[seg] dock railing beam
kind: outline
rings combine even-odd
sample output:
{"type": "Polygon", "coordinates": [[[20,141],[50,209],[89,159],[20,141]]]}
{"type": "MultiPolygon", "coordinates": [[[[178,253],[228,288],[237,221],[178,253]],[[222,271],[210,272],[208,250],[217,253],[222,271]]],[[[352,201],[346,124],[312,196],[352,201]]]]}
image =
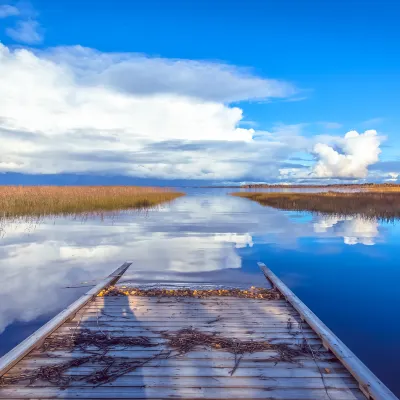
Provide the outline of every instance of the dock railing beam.
{"type": "Polygon", "coordinates": [[[265,276],[272,284],[299,313],[302,319],[306,321],[320,338],[325,346],[334,354],[357,381],[362,391],[369,400],[399,400],[365,365],[324,323],[278,278],[265,264],[259,262],[258,264],[265,276]]]}
{"type": "Polygon", "coordinates": [[[95,286],[69,306],[58,314],[27,338],[0,359],[0,377],[6,373],[17,363],[31,351],[36,348],[52,333],[73,315],[74,315],[84,306],[96,296],[104,288],[115,283],[125,272],[130,267],[131,263],[126,262],[107,277],[103,279],[95,286]]]}

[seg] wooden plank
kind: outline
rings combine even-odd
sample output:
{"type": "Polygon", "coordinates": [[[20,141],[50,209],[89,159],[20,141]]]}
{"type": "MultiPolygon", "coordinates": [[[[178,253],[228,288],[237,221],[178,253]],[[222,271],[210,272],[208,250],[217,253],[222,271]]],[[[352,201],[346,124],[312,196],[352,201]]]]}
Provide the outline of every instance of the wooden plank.
{"type": "MultiPolygon", "coordinates": [[[[210,376],[180,376],[176,377],[170,376],[161,376],[151,377],[146,375],[140,376],[124,375],[112,382],[101,385],[101,389],[110,387],[119,388],[130,388],[134,389],[143,385],[168,389],[169,388],[179,387],[180,389],[197,387],[218,388],[222,388],[226,389],[235,388],[261,389],[267,387],[270,389],[288,389],[292,388],[311,389],[325,389],[323,387],[339,389],[358,389],[358,384],[351,375],[348,377],[339,378],[327,376],[322,380],[321,376],[304,378],[291,377],[287,378],[279,377],[272,379],[267,379],[263,376],[256,377],[222,376],[217,378],[210,376]]],[[[93,388],[93,384],[82,381],[73,381],[67,390],[74,387],[87,388],[93,388]]],[[[43,388],[56,386],[46,381],[42,381],[38,380],[28,386],[32,387],[43,388]]],[[[17,384],[7,386],[10,388],[15,386],[20,387],[29,383],[28,379],[17,384]]]]}
{"type": "Polygon", "coordinates": [[[96,297],[93,304],[101,306],[105,304],[115,305],[116,306],[128,304],[135,307],[160,307],[167,308],[173,305],[181,305],[199,308],[215,307],[228,308],[234,305],[240,308],[245,308],[244,304],[249,303],[249,306],[272,307],[293,307],[284,300],[275,301],[265,300],[255,300],[247,298],[237,299],[234,301],[225,299],[225,300],[191,299],[193,298],[173,298],[164,300],[150,299],[146,299],[142,297],[129,296],[117,297],[116,300],[112,300],[113,296],[105,296],[103,297],[96,297]]]}
{"type": "Polygon", "coordinates": [[[73,399],[166,399],[170,398],[211,399],[267,399],[272,400],[276,399],[283,400],[366,400],[360,391],[355,389],[328,389],[329,397],[325,389],[305,389],[301,388],[279,389],[270,389],[267,381],[264,388],[260,389],[238,388],[205,388],[201,387],[185,388],[173,388],[133,387],[122,388],[106,387],[88,388],[76,387],[65,390],[57,388],[39,388],[25,387],[11,388],[9,387],[0,389],[0,398],[5,399],[52,399],[56,398],[73,399]]]}
{"type": "Polygon", "coordinates": [[[270,315],[297,315],[297,311],[286,308],[271,308],[263,307],[265,308],[250,306],[245,309],[240,310],[231,308],[232,307],[222,308],[196,309],[180,306],[172,306],[164,309],[160,308],[141,308],[141,309],[129,307],[128,305],[122,306],[106,305],[103,307],[98,307],[95,305],[90,304],[85,308],[85,312],[90,313],[98,313],[99,311],[112,312],[116,313],[124,311],[131,312],[137,315],[158,315],[162,312],[168,315],[179,313],[191,314],[193,316],[200,316],[220,313],[224,313],[228,316],[236,316],[247,315],[256,312],[262,314],[259,316],[270,315]]]}
{"type": "MultiPolygon", "coordinates": [[[[133,313],[127,312],[114,312],[109,314],[107,310],[103,313],[113,316],[117,316],[133,315],[139,321],[171,321],[171,319],[178,321],[188,321],[188,317],[190,316],[191,320],[206,321],[216,317],[221,314],[213,314],[197,316],[185,314],[173,313],[170,315],[164,315],[161,313],[158,315],[137,315],[133,313]]],[[[237,318],[230,318],[229,316],[223,317],[227,320],[231,319],[234,321],[246,321],[250,320],[255,322],[270,321],[278,320],[279,321],[286,321],[290,318],[294,321],[299,321],[301,320],[300,316],[293,313],[292,315],[288,314],[277,314],[273,315],[269,314],[263,315],[253,315],[255,314],[243,315],[237,314],[237,318]]],[[[97,315],[100,315],[100,313],[92,313],[86,314],[83,315],[88,315],[89,318],[97,319],[97,315]]]]}
{"type": "MultiPolygon", "coordinates": [[[[168,321],[139,321],[135,319],[131,321],[132,326],[140,326],[149,329],[156,329],[160,328],[160,330],[168,325],[168,329],[173,329],[177,330],[181,328],[186,328],[191,327],[200,329],[211,326],[217,329],[233,329],[243,327],[243,321],[224,321],[224,320],[209,324],[207,320],[198,321],[194,320],[190,320],[176,321],[172,319],[168,321]]],[[[268,329],[272,328],[287,329],[287,320],[283,320],[281,321],[272,321],[266,322],[246,321],[245,326],[248,330],[259,329],[268,329]]],[[[296,332],[299,328],[296,321],[292,321],[292,330],[296,332]]],[[[116,322],[122,323],[127,322],[129,325],[129,320],[122,318],[116,319],[116,322]]],[[[109,323],[111,320],[99,318],[99,323],[109,323]]],[[[74,319],[70,321],[75,323],[79,322],[79,319],[74,319]]]]}
{"type": "MultiPolygon", "coordinates": [[[[233,364],[233,358],[220,357],[221,353],[218,357],[201,358],[195,355],[191,358],[187,357],[165,359],[159,360],[153,364],[146,365],[146,368],[154,367],[159,368],[175,367],[185,371],[187,368],[220,369],[227,368],[231,371],[233,364]]],[[[240,367],[237,371],[244,369],[255,370],[260,368],[265,369],[271,368],[275,369],[284,368],[286,369],[303,370],[307,368],[316,367],[315,361],[308,358],[297,358],[296,363],[276,362],[276,359],[269,358],[259,359],[249,359],[245,358],[240,363],[240,367]]],[[[43,357],[33,357],[27,356],[11,369],[8,374],[18,374],[18,372],[38,368],[44,366],[55,365],[72,360],[68,357],[59,357],[55,358],[43,357]]],[[[342,364],[338,362],[336,358],[333,358],[328,354],[317,361],[320,368],[344,368],[342,364]]],[[[70,371],[78,371],[93,368],[98,368],[98,364],[88,363],[83,366],[71,368],[70,371]]]]}
{"type": "Polygon", "coordinates": [[[305,331],[312,329],[304,322],[301,328],[300,322],[290,319],[291,325],[287,319],[261,321],[257,320],[243,320],[228,319],[223,317],[213,316],[207,319],[181,319],[177,320],[173,318],[165,320],[158,320],[150,319],[144,320],[138,319],[131,315],[117,317],[106,315],[101,315],[97,317],[90,317],[86,318],[77,317],[67,321],[68,326],[77,326],[77,324],[89,325],[94,323],[103,326],[116,326],[114,327],[124,326],[132,328],[152,330],[165,330],[166,327],[177,330],[181,328],[187,328],[193,326],[203,329],[216,328],[220,329],[225,328],[235,331],[256,331],[264,329],[267,330],[271,329],[272,331],[281,329],[283,331],[305,331]]]}
{"type": "Polygon", "coordinates": [[[160,298],[154,297],[148,297],[136,296],[97,296],[95,300],[96,304],[103,304],[104,302],[120,304],[120,302],[124,303],[128,302],[136,306],[161,305],[159,306],[175,304],[185,304],[189,305],[193,304],[197,306],[201,305],[205,306],[210,305],[228,306],[233,304],[242,305],[244,300],[248,304],[278,306],[283,305],[287,302],[283,299],[279,300],[270,300],[264,299],[260,300],[249,298],[220,297],[210,298],[173,297],[164,297],[160,298]]]}
{"type": "Polygon", "coordinates": [[[358,382],[362,391],[370,398],[376,400],[399,400],[355,355],[319,318],[263,263],[258,263],[265,276],[285,297],[299,313],[309,325],[318,335],[326,346],[328,347],[350,372],[358,382]]]}
{"type": "MultiPolygon", "coordinates": [[[[162,346],[148,349],[140,348],[133,350],[111,350],[107,352],[107,356],[134,359],[150,358],[158,354],[162,351],[167,351],[171,349],[162,346]]],[[[226,351],[200,351],[200,346],[197,351],[193,351],[186,354],[180,355],[175,352],[175,356],[183,360],[204,359],[210,360],[215,359],[234,359],[234,355],[226,351]]],[[[250,354],[245,354],[242,360],[267,360],[279,356],[279,352],[272,350],[267,350],[262,352],[257,352],[250,354]]],[[[51,357],[55,358],[60,357],[66,359],[72,359],[85,357],[93,353],[87,353],[77,350],[72,352],[59,350],[51,352],[51,357]]],[[[322,360],[331,358],[331,354],[323,350],[318,357],[322,360]]],[[[32,358],[48,357],[48,353],[38,353],[33,354],[32,358]]],[[[309,355],[301,355],[293,359],[298,360],[310,359],[309,355]]],[[[101,351],[95,353],[101,355],[101,351]]]]}
{"type": "MultiPolygon", "coordinates": [[[[293,334],[293,335],[303,333],[317,335],[311,328],[305,328],[301,329],[294,327],[289,330],[286,323],[278,326],[273,325],[267,326],[244,327],[239,324],[234,325],[218,326],[214,323],[205,323],[201,325],[200,331],[205,332],[213,332],[218,331],[223,332],[223,327],[229,329],[229,333],[234,335],[245,334],[262,334],[271,335],[275,333],[293,334]]],[[[117,328],[127,328],[131,334],[140,335],[140,333],[149,332],[159,333],[167,330],[174,331],[181,329],[180,325],[158,325],[157,327],[144,325],[139,321],[127,321],[121,320],[114,323],[110,320],[104,321],[100,319],[98,324],[91,320],[82,322],[79,324],[79,328],[83,328],[87,326],[98,326],[102,328],[102,330],[108,330],[112,327],[117,328]]],[[[73,322],[69,323],[65,323],[62,328],[66,327],[72,330],[76,329],[77,324],[73,322]]],[[[182,327],[189,327],[185,323],[182,327]]]]}
{"type": "MultiPolygon", "coordinates": [[[[214,321],[218,316],[212,316],[201,318],[189,318],[177,317],[171,316],[173,317],[163,318],[164,317],[154,318],[137,317],[131,319],[130,323],[145,326],[148,324],[152,324],[157,323],[161,326],[178,325],[190,326],[192,324],[202,324],[205,326],[209,325],[210,321],[214,321]]],[[[267,318],[261,319],[257,318],[251,319],[244,318],[238,319],[230,319],[224,318],[224,320],[214,322],[216,323],[224,321],[227,324],[247,327],[247,324],[251,324],[267,326],[280,325],[287,326],[289,317],[280,317],[267,318]]],[[[107,324],[107,320],[101,317],[97,318],[96,316],[91,316],[86,319],[82,319],[81,321],[86,323],[99,321],[99,323],[107,324]]],[[[297,327],[301,320],[300,316],[295,318],[290,317],[293,329],[297,327]]],[[[120,323],[117,325],[129,325],[129,320],[120,315],[120,319],[114,322],[120,323]]],[[[76,322],[75,318],[72,322],[76,322]]]]}
{"type": "MultiPolygon", "coordinates": [[[[214,377],[224,377],[229,376],[232,369],[232,364],[228,367],[212,367],[208,365],[204,367],[200,365],[180,362],[180,367],[167,365],[161,367],[159,364],[152,366],[145,366],[129,372],[124,376],[142,376],[155,377],[160,376],[183,377],[209,376],[214,377]]],[[[301,367],[292,363],[280,363],[276,365],[274,363],[264,364],[262,368],[256,367],[241,367],[236,370],[234,376],[237,377],[255,377],[278,378],[288,378],[292,377],[301,378],[321,378],[321,371],[316,367],[315,362],[305,365],[307,362],[303,362],[301,367]]],[[[319,368],[329,368],[329,373],[324,373],[331,378],[345,378],[352,377],[348,371],[338,362],[336,364],[324,362],[319,368]]],[[[68,376],[81,376],[91,374],[99,369],[98,365],[86,365],[78,367],[71,368],[63,373],[68,376]]],[[[22,372],[26,374],[36,369],[37,365],[32,368],[14,368],[5,375],[6,377],[19,376],[22,372]]]]}
{"type": "MultiPolygon", "coordinates": [[[[271,341],[280,340],[298,342],[305,338],[312,340],[322,346],[322,342],[318,336],[314,331],[303,332],[299,338],[300,333],[297,335],[293,335],[288,332],[277,332],[273,333],[267,332],[252,332],[248,333],[244,332],[236,332],[230,331],[229,334],[231,338],[243,340],[267,340],[271,341]]],[[[154,343],[164,343],[165,339],[162,337],[161,330],[159,332],[146,330],[138,331],[136,330],[132,331],[131,328],[124,326],[118,327],[90,324],[92,325],[83,325],[81,328],[87,329],[94,332],[104,332],[105,334],[109,334],[113,337],[124,336],[136,337],[139,336],[146,337],[154,343]]],[[[70,334],[75,331],[75,326],[62,326],[57,332],[57,334],[70,334]]],[[[169,334],[175,332],[167,327],[164,327],[163,332],[168,330],[169,334]]],[[[216,329],[208,331],[211,333],[219,333],[216,329]]],[[[76,330],[75,336],[79,336],[79,330],[76,330]]]]}
{"type": "Polygon", "coordinates": [[[103,296],[97,296],[95,300],[96,302],[101,303],[105,301],[110,302],[126,302],[128,300],[133,303],[138,304],[167,304],[176,303],[191,304],[193,303],[198,305],[199,303],[203,305],[212,304],[229,304],[236,303],[241,304],[245,301],[254,304],[261,304],[280,305],[288,302],[283,298],[277,299],[261,299],[229,296],[199,297],[173,296],[169,297],[163,296],[165,297],[139,296],[133,295],[113,296],[105,295],[103,296]]]}
{"type": "Polygon", "coordinates": [[[5,373],[20,360],[34,348],[38,346],[45,338],[53,332],[80,309],[96,296],[102,289],[108,285],[115,283],[129,267],[132,263],[125,263],[113,272],[106,278],[99,282],[95,287],[91,289],[84,295],[58,314],[17,346],[14,348],[0,359],[0,377],[5,373]]]}

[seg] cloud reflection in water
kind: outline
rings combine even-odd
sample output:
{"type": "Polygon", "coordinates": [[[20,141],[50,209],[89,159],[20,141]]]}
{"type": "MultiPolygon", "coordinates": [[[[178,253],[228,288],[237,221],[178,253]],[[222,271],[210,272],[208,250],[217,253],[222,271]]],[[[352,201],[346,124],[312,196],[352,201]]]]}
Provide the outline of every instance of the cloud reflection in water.
{"type": "Polygon", "coordinates": [[[222,282],[228,281],[243,285],[252,282],[250,276],[243,271],[241,253],[245,248],[249,255],[253,250],[253,242],[259,245],[271,243],[283,249],[299,246],[298,239],[305,237],[332,239],[343,236],[345,244],[373,244],[379,235],[378,222],[354,217],[341,219],[330,217],[295,218],[293,213],[262,207],[256,203],[230,196],[205,193],[198,196],[190,196],[179,199],[168,206],[146,213],[122,213],[114,219],[92,219],[85,222],[63,218],[47,219],[34,227],[27,223],[15,223],[7,226],[0,252],[0,268],[3,284],[0,289],[0,332],[15,321],[31,321],[40,316],[53,314],[68,304],[80,294],[76,290],[64,288],[101,278],[126,260],[133,261],[129,277],[137,282],[162,281],[222,282]]]}

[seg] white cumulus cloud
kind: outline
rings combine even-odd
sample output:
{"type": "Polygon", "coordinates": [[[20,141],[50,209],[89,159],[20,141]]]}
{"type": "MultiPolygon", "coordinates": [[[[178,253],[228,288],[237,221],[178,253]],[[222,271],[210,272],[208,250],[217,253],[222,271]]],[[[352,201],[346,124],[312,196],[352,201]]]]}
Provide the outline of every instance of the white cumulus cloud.
{"type": "Polygon", "coordinates": [[[72,173],[125,175],[145,178],[267,181],[271,179],[288,181],[313,178],[357,178],[366,176],[368,166],[378,161],[381,139],[374,130],[360,134],[352,130],[343,138],[332,136],[307,137],[302,132],[311,124],[277,125],[269,132],[242,125],[244,111],[235,103],[240,101],[289,97],[296,93],[296,88],[288,82],[255,76],[248,70],[216,62],[153,58],[143,55],[128,53],[104,53],[79,46],[37,50],[23,48],[12,49],[0,44],[0,172],[43,173],[49,174],[72,173]],[[308,163],[287,162],[291,155],[310,153],[313,148],[318,160],[314,168],[308,163]]]}
{"type": "Polygon", "coordinates": [[[325,143],[317,143],[314,147],[314,152],[319,159],[313,169],[314,176],[321,178],[365,178],[368,173],[368,167],[379,160],[379,154],[381,153],[380,146],[382,139],[375,130],[368,130],[360,134],[355,131],[347,132],[343,139],[336,140],[336,145],[340,150],[335,149],[333,146],[325,143]]]}
{"type": "MultiPolygon", "coordinates": [[[[0,138],[2,145],[0,149],[0,171],[13,171],[27,173],[56,173],[67,172],[112,173],[143,177],[217,179],[234,179],[254,172],[254,167],[262,166],[287,155],[289,137],[269,137],[260,143],[253,139],[255,129],[239,127],[244,114],[241,108],[229,105],[230,101],[289,96],[294,89],[288,84],[252,76],[234,67],[215,63],[172,60],[125,54],[106,54],[83,48],[62,48],[37,52],[26,49],[11,50],[5,46],[0,45],[0,138]]],[[[273,165],[265,165],[265,168],[257,168],[262,178],[273,165]]]]}

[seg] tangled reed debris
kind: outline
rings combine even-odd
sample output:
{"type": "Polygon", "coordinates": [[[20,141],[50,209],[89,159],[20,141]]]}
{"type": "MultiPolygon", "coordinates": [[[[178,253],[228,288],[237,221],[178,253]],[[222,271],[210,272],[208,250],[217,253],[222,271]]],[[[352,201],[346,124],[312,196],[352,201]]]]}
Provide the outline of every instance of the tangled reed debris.
{"type": "Polygon", "coordinates": [[[233,354],[242,355],[246,353],[251,354],[257,352],[272,350],[278,352],[282,361],[292,362],[294,357],[306,354],[309,354],[309,350],[301,346],[293,348],[285,344],[274,344],[267,341],[244,340],[233,338],[228,338],[215,333],[210,333],[202,332],[196,329],[190,328],[185,328],[175,332],[161,332],[161,334],[167,341],[167,345],[171,348],[175,350],[180,354],[185,354],[200,346],[215,349],[225,350],[233,354]]]}
{"type": "Polygon", "coordinates": [[[14,376],[7,376],[0,377],[0,387],[12,384],[20,384],[24,381],[29,381],[28,385],[31,385],[38,381],[45,381],[61,388],[65,389],[75,382],[83,382],[92,384],[95,387],[115,381],[118,378],[143,366],[153,360],[169,358],[171,352],[160,352],[151,357],[132,361],[128,358],[120,357],[114,357],[102,355],[95,355],[79,358],[61,363],[40,367],[28,373],[24,373],[14,376]],[[65,374],[70,368],[83,366],[86,364],[96,364],[92,373],[85,375],[67,375],[65,374]]]}
{"type": "Polygon", "coordinates": [[[79,350],[91,355],[76,358],[60,363],[40,367],[28,373],[22,373],[18,375],[6,376],[0,377],[0,386],[20,383],[24,381],[29,381],[28,385],[32,385],[37,381],[45,381],[61,388],[65,388],[77,381],[89,383],[97,386],[111,382],[115,380],[119,377],[138,368],[143,366],[153,360],[160,359],[164,359],[170,356],[171,351],[161,351],[150,357],[132,360],[126,357],[121,357],[107,356],[108,351],[114,346],[135,347],[153,347],[158,345],[151,342],[149,338],[141,336],[118,336],[114,337],[109,334],[101,332],[94,332],[87,329],[80,329],[78,334],[54,334],[46,338],[40,350],[47,353],[50,358],[52,356],[52,352],[70,350],[68,351],[79,350]],[[65,373],[72,368],[85,365],[90,364],[93,366],[93,372],[86,375],[81,375],[77,376],[65,373]]]}
{"type": "Polygon", "coordinates": [[[94,332],[88,329],[80,329],[78,335],[65,335],[55,334],[48,337],[44,342],[41,349],[43,351],[49,351],[49,352],[61,350],[70,350],[78,347],[87,353],[88,347],[95,347],[94,351],[99,350],[108,351],[109,347],[118,345],[128,347],[140,346],[141,347],[153,347],[158,345],[151,343],[148,337],[139,336],[135,337],[129,336],[115,336],[107,335],[101,332],[94,332]]]}
{"type": "MultiPolygon", "coordinates": [[[[163,350],[149,357],[135,360],[125,357],[116,357],[106,355],[114,345],[151,347],[156,346],[146,337],[128,337],[122,336],[114,337],[97,332],[92,332],[84,329],[77,335],[52,335],[43,343],[42,350],[51,356],[51,352],[63,350],[81,349],[88,355],[63,362],[37,368],[27,373],[22,373],[18,375],[4,376],[0,378],[0,386],[12,384],[20,384],[26,380],[30,386],[38,381],[44,381],[64,389],[75,382],[83,382],[97,386],[113,382],[118,378],[147,364],[152,361],[172,358],[188,353],[199,347],[226,351],[234,355],[234,365],[229,374],[233,375],[245,354],[271,350],[277,352],[277,356],[269,359],[275,362],[296,362],[295,358],[301,356],[312,356],[310,347],[305,343],[294,347],[284,344],[276,344],[265,341],[243,340],[225,337],[216,333],[207,333],[191,328],[186,328],[173,332],[163,331],[158,333],[166,340],[167,350],[163,350]],[[91,373],[84,375],[75,375],[67,372],[72,368],[88,365],[94,369],[91,373]],[[98,352],[88,349],[94,346],[98,352]]],[[[314,356],[318,353],[314,351],[314,356]]]]}
{"type": "Polygon", "coordinates": [[[192,351],[197,347],[203,347],[224,350],[234,354],[235,357],[233,369],[231,371],[231,376],[235,372],[244,354],[251,354],[257,352],[272,350],[277,352],[278,356],[272,358],[276,363],[281,362],[295,362],[295,357],[303,355],[311,356],[310,349],[304,344],[293,348],[285,344],[275,344],[265,341],[242,340],[233,338],[224,337],[215,333],[207,333],[191,328],[185,328],[175,332],[161,332],[161,335],[168,341],[166,345],[175,350],[181,355],[192,351]]]}
{"type": "Polygon", "coordinates": [[[200,290],[184,288],[185,289],[164,289],[160,288],[144,289],[140,289],[136,287],[122,286],[109,286],[101,291],[98,295],[99,297],[108,296],[135,296],[158,297],[186,297],[203,298],[219,296],[220,297],[229,297],[246,298],[270,300],[274,300],[282,298],[280,292],[275,289],[271,289],[252,287],[248,290],[236,289],[212,289],[200,290]]]}

